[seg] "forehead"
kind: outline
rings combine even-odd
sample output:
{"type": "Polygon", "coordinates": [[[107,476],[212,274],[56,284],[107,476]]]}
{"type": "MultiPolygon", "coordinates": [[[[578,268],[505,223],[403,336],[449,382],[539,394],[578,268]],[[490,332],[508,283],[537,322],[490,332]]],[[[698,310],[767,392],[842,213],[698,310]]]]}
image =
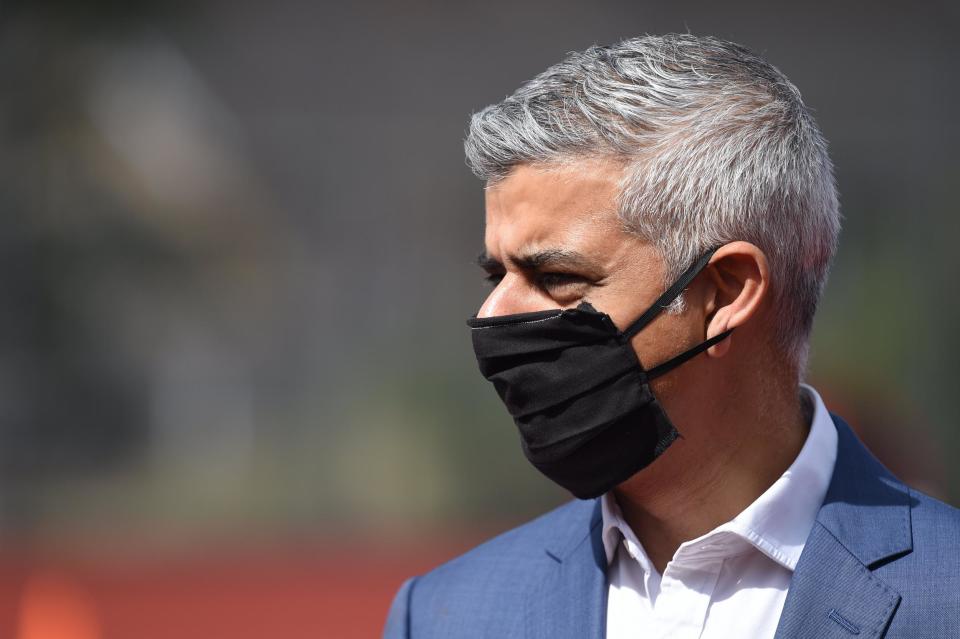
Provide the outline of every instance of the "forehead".
{"type": "Polygon", "coordinates": [[[574,244],[586,248],[592,244],[625,236],[616,214],[618,184],[621,168],[612,162],[598,160],[560,166],[518,165],[507,177],[486,188],[486,249],[491,254],[510,253],[537,247],[560,247],[574,244]]]}

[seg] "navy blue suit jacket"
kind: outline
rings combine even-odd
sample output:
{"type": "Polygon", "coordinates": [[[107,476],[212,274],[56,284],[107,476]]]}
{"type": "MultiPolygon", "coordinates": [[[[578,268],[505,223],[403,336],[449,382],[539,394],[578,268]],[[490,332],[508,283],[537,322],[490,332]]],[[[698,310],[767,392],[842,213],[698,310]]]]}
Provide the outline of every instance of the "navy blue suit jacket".
{"type": "MultiPolygon", "coordinates": [[[[889,639],[960,639],[960,512],[903,484],[876,460],[841,419],[832,416],[838,431],[838,454],[831,482],[793,576],[775,638],[843,639],[885,637],[889,639]]],[[[599,501],[591,500],[570,503],[490,541],[420,577],[410,579],[402,586],[391,608],[384,636],[388,639],[604,639],[607,587],[599,501]]]]}

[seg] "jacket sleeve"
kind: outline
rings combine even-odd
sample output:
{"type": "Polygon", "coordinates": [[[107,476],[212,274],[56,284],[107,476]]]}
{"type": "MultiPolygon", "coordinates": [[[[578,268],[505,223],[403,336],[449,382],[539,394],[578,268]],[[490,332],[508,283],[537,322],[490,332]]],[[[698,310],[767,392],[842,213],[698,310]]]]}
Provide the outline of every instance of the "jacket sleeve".
{"type": "Polygon", "coordinates": [[[404,582],[397,593],[390,608],[383,635],[383,639],[411,639],[410,628],[410,598],[417,578],[413,577],[404,582]]]}

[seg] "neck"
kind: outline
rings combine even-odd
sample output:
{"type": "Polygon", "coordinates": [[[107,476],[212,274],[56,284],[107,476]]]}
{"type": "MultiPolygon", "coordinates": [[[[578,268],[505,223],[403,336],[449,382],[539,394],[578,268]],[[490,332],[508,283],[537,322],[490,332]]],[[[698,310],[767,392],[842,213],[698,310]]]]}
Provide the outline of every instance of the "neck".
{"type": "Polygon", "coordinates": [[[675,423],[683,436],[649,467],[615,489],[614,493],[623,515],[654,565],[661,574],[679,546],[685,541],[699,537],[735,517],[771,486],[795,460],[806,439],[811,419],[799,400],[797,379],[793,378],[778,391],[771,392],[768,380],[766,385],[740,385],[739,388],[752,388],[755,396],[747,398],[739,394],[728,394],[727,406],[737,408],[700,415],[683,415],[683,421],[675,423]]]}

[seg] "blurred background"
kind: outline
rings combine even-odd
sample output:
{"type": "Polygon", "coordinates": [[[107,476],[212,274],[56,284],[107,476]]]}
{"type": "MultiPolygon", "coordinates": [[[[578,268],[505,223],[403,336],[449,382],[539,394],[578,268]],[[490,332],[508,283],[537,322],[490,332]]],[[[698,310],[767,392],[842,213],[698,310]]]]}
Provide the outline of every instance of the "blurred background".
{"type": "Polygon", "coordinates": [[[463,164],[461,143],[470,113],[496,101],[572,50],[648,32],[688,31],[733,39],[764,54],[799,86],[831,143],[846,220],[841,247],[816,326],[810,379],[834,410],[847,418],[882,460],[908,482],[955,505],[960,503],[958,408],[957,186],[959,178],[957,3],[750,3],[544,0],[524,3],[160,1],[4,2],[0,17],[0,636],[27,639],[375,637],[399,582],[567,499],[523,460],[512,423],[476,367],[464,319],[477,308],[486,291],[474,262],[482,243],[482,188],[463,164]]]}

